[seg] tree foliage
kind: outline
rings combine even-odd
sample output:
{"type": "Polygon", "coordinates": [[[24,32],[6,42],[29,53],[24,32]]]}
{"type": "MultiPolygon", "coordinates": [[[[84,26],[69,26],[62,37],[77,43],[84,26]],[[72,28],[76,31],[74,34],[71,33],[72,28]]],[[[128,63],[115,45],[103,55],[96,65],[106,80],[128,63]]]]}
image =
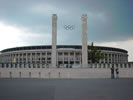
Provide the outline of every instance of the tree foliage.
{"type": "Polygon", "coordinates": [[[98,63],[100,59],[102,59],[106,58],[103,53],[99,50],[97,49],[99,48],[94,47],[93,44],[93,42],[90,47],[89,45],[89,49],[90,51],[88,53],[88,61],[89,59],[92,63],[96,63],[97,62],[98,63]]]}

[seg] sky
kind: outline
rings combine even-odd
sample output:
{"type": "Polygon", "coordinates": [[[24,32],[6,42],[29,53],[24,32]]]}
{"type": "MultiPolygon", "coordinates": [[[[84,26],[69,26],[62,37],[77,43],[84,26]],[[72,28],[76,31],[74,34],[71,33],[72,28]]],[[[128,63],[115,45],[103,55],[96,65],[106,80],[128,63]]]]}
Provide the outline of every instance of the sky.
{"type": "Polygon", "coordinates": [[[94,42],[94,45],[101,46],[115,47],[118,48],[125,49],[128,51],[129,57],[129,61],[133,61],[133,51],[132,47],[133,41],[133,0],[0,0],[0,50],[2,50],[8,48],[24,46],[37,45],[51,45],[52,33],[52,14],[57,14],[58,18],[57,23],[57,44],[60,45],[77,45],[81,44],[81,15],[83,14],[87,14],[88,42],[88,44],[91,44],[91,42],[94,42]],[[66,30],[63,25],[73,25],[75,28],[72,30],[66,30]]]}

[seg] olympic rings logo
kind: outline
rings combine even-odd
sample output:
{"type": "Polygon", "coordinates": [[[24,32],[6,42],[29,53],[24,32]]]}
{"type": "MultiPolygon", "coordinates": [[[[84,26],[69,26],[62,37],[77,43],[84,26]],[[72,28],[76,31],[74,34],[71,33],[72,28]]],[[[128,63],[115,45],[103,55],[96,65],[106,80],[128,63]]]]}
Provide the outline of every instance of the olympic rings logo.
{"type": "Polygon", "coordinates": [[[74,30],[75,28],[75,26],[73,25],[64,25],[64,29],[69,30],[74,30]]]}

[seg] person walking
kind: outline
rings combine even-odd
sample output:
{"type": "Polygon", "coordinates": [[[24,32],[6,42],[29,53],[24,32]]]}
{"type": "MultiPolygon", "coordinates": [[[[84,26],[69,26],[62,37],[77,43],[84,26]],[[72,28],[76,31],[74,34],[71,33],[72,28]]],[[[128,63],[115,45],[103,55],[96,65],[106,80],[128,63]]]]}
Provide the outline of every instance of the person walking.
{"type": "Polygon", "coordinates": [[[111,69],[111,79],[114,79],[114,66],[112,66],[111,69]]]}
{"type": "Polygon", "coordinates": [[[115,70],[116,73],[116,77],[118,80],[119,76],[119,72],[118,65],[115,70]]]}

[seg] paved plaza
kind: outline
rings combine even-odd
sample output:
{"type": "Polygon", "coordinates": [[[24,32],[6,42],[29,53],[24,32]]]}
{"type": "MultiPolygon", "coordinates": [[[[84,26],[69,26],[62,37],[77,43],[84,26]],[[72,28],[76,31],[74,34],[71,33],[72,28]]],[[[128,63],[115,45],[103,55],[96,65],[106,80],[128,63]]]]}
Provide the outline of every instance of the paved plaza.
{"type": "Polygon", "coordinates": [[[0,100],[133,100],[133,79],[131,78],[112,79],[106,78],[108,79],[0,79],[0,100]]]}

